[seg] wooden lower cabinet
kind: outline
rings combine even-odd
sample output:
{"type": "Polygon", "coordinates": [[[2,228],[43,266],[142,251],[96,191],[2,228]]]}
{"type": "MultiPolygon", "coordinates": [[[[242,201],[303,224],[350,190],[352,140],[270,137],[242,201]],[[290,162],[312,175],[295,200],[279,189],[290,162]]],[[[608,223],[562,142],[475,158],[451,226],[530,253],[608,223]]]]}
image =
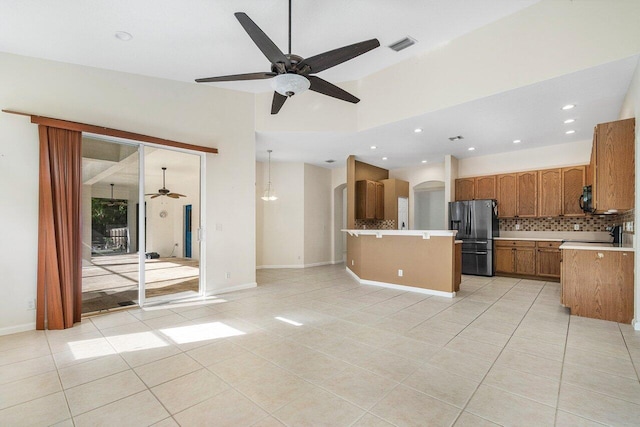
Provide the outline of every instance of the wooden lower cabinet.
{"type": "Polygon", "coordinates": [[[496,273],[500,273],[526,275],[535,275],[535,249],[536,243],[533,241],[509,240],[500,240],[495,243],[496,259],[496,273]]]}
{"type": "Polygon", "coordinates": [[[559,248],[562,242],[541,242],[537,242],[536,263],[536,276],[543,277],[547,277],[556,279],[560,279],[561,271],[561,252],[559,248]]]}
{"type": "Polygon", "coordinates": [[[634,313],[634,252],[620,251],[576,250],[563,250],[562,259],[562,303],[570,309],[572,315],[587,317],[630,324],[634,313]]]}
{"type": "Polygon", "coordinates": [[[561,254],[559,248],[561,241],[533,241],[511,240],[500,240],[496,242],[495,250],[496,258],[496,273],[510,275],[533,276],[539,277],[542,279],[560,279],[560,268],[561,254]]]}

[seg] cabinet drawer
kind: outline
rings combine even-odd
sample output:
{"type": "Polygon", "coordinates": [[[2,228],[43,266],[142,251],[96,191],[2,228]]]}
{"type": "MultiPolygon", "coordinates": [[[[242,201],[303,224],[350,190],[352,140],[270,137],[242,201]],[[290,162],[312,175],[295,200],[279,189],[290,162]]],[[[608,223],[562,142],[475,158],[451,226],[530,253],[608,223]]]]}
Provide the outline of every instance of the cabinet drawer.
{"type": "Polygon", "coordinates": [[[562,243],[561,241],[538,241],[537,243],[537,247],[540,248],[549,248],[556,249],[560,247],[562,243]]]}
{"type": "Polygon", "coordinates": [[[536,246],[536,242],[534,241],[511,240],[496,240],[495,242],[495,246],[498,247],[528,247],[532,248],[536,246]]]}

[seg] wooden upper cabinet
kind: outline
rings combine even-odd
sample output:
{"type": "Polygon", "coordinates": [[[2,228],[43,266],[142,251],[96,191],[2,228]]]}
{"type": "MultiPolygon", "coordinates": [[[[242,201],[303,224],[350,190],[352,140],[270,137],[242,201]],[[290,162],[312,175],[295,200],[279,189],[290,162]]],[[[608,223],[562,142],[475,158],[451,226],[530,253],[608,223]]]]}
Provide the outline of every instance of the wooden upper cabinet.
{"type": "Polygon", "coordinates": [[[475,199],[497,199],[496,175],[491,176],[483,176],[475,178],[475,199]]]}
{"type": "Polygon", "coordinates": [[[375,219],[379,219],[381,220],[385,219],[385,214],[384,191],[384,185],[380,182],[375,182],[375,219]]]}
{"type": "Polygon", "coordinates": [[[503,218],[507,218],[516,216],[517,201],[516,194],[516,184],[517,178],[516,174],[504,174],[496,176],[497,188],[498,212],[498,217],[503,218]]]}
{"type": "Polygon", "coordinates": [[[583,193],[583,189],[586,180],[587,166],[576,166],[576,167],[561,168],[562,180],[562,214],[565,216],[569,216],[573,217],[578,216],[585,216],[585,214],[580,207],[580,200],[583,193]]]}
{"type": "Polygon", "coordinates": [[[538,215],[541,217],[557,217],[562,215],[562,187],[561,183],[562,175],[561,169],[538,170],[538,215]]]}
{"type": "Polygon", "coordinates": [[[455,197],[456,201],[469,200],[475,199],[475,178],[461,178],[455,180],[455,197]]]}
{"type": "Polygon", "coordinates": [[[593,204],[596,212],[603,212],[612,210],[625,211],[634,208],[635,178],[635,149],[634,145],[635,137],[635,118],[600,124],[596,127],[594,139],[595,157],[594,161],[595,169],[593,187],[593,204]]]}
{"type": "Polygon", "coordinates": [[[537,171],[532,171],[528,172],[516,173],[516,195],[517,199],[516,216],[521,217],[537,217],[537,211],[538,186],[537,177],[537,171]]]}
{"type": "Polygon", "coordinates": [[[356,219],[375,219],[376,213],[376,182],[368,180],[361,180],[356,182],[356,219]]]}

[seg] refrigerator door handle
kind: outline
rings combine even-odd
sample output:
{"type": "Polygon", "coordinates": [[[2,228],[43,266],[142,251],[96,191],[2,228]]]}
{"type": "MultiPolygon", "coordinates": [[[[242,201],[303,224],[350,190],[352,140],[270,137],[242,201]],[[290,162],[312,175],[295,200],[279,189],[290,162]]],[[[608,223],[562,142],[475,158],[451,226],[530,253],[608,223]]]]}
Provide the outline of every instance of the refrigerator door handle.
{"type": "Polygon", "coordinates": [[[462,254],[466,254],[481,255],[486,255],[489,253],[486,251],[462,251],[462,254]]]}

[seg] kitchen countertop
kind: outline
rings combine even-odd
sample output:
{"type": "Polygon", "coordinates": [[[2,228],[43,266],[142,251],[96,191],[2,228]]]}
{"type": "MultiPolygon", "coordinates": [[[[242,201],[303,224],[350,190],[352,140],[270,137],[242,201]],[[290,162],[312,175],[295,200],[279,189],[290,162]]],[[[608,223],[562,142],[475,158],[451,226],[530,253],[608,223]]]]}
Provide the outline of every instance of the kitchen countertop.
{"type": "Polygon", "coordinates": [[[361,235],[373,235],[379,238],[383,236],[419,236],[428,239],[432,236],[455,236],[458,232],[454,230],[396,230],[374,229],[342,229],[341,232],[347,232],[349,235],[357,237],[361,235]]]}
{"type": "Polygon", "coordinates": [[[561,242],[565,239],[559,238],[546,238],[526,237],[496,237],[498,238],[494,238],[494,240],[508,240],[529,241],[557,241],[561,242]]]}
{"type": "Polygon", "coordinates": [[[560,247],[560,249],[588,250],[601,251],[636,251],[631,245],[621,245],[609,243],[596,243],[574,242],[564,242],[560,247]]]}

